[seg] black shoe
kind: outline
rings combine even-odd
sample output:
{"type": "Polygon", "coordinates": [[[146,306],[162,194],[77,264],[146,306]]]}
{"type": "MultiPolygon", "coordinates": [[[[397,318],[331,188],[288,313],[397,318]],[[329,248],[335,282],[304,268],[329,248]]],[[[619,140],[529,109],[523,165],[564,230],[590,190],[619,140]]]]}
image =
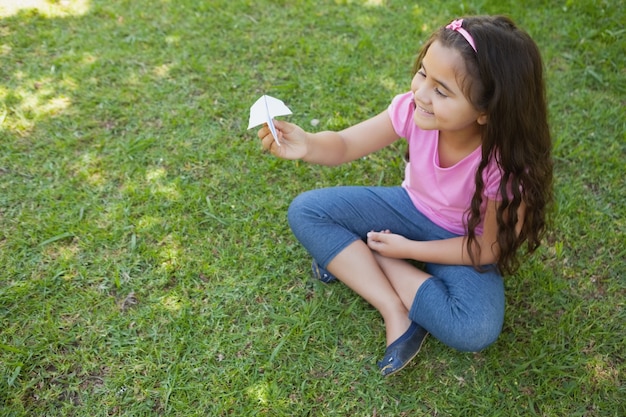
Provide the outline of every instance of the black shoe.
{"type": "Polygon", "coordinates": [[[337,278],[324,269],[319,266],[315,260],[313,259],[311,269],[312,267],[312,272],[313,278],[327,284],[333,282],[337,280],[337,278]]]}
{"type": "Polygon", "coordinates": [[[403,369],[419,352],[428,332],[416,323],[412,322],[408,330],[388,347],[386,349],[384,357],[378,364],[383,376],[389,376],[403,369]]]}

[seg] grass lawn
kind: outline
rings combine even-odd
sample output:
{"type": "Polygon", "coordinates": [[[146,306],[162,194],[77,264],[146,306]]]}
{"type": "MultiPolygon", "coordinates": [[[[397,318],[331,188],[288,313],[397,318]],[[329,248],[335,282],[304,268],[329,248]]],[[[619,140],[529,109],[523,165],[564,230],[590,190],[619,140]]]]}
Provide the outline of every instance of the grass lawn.
{"type": "Polygon", "coordinates": [[[115,1],[90,0],[0,0],[0,393],[0,416],[626,416],[626,351],[624,343],[626,281],[625,84],[626,6],[618,0],[516,1],[305,0],[115,1]],[[246,131],[249,107],[262,93],[281,98],[295,113],[287,119],[312,130],[339,129],[382,111],[396,94],[408,90],[415,53],[433,29],[463,14],[508,13],[537,40],[545,60],[554,144],[556,201],[552,227],[544,246],[507,279],[506,325],[497,343],[480,353],[458,353],[430,337],[417,359],[397,376],[383,380],[375,365],[384,352],[384,330],[378,313],[341,284],[325,285],[309,279],[310,260],[286,225],[286,208],[302,190],[344,184],[399,184],[402,174],[403,143],[343,167],[329,168],[279,160],[261,152],[254,131],[246,131]]]}

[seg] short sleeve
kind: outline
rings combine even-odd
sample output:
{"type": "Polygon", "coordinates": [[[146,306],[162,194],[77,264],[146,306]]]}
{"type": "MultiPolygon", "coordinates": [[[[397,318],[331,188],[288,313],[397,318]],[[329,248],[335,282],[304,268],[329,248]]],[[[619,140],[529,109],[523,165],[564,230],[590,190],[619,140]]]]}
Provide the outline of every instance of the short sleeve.
{"type": "Polygon", "coordinates": [[[413,116],[414,104],[412,91],[395,96],[388,108],[388,112],[394,129],[397,135],[403,138],[408,138],[411,130],[414,128],[415,124],[413,120],[413,116]]]}
{"type": "MultiPolygon", "coordinates": [[[[492,160],[488,165],[483,174],[484,185],[485,184],[483,193],[485,197],[491,200],[501,201],[502,197],[500,191],[500,185],[502,181],[503,172],[496,162],[492,160]]],[[[513,195],[510,182],[507,188],[508,199],[512,199],[513,195]]],[[[522,192],[522,188],[520,184],[520,192],[522,192]]]]}
{"type": "Polygon", "coordinates": [[[495,162],[491,162],[483,173],[484,188],[483,192],[486,198],[490,200],[494,200],[499,201],[502,199],[500,195],[499,190],[501,179],[501,173],[499,168],[495,162]]]}

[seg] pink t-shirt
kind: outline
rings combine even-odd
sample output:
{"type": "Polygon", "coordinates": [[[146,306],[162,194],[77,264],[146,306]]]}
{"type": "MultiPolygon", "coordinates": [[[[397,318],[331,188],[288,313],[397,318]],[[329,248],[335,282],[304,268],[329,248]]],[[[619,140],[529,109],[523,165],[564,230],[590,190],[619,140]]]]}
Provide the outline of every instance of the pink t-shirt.
{"type": "MultiPolygon", "coordinates": [[[[388,112],[396,133],[408,141],[410,160],[405,169],[405,177],[402,185],[407,191],[416,208],[436,224],[449,231],[463,236],[466,232],[464,223],[475,189],[475,174],[482,157],[480,147],[453,166],[446,168],[440,168],[438,150],[439,130],[423,130],[417,127],[413,119],[413,93],[409,92],[395,97],[389,107],[388,112]]],[[[498,190],[502,174],[493,159],[483,172],[484,188],[481,215],[483,219],[487,200],[500,200],[498,190]]],[[[476,230],[477,235],[482,233],[482,221],[476,230]]]]}

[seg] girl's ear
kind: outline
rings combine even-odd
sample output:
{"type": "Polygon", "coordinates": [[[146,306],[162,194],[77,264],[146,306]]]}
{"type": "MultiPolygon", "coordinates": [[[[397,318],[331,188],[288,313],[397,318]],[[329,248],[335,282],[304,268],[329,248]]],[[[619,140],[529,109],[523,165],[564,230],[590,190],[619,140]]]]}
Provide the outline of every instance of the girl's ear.
{"type": "Polygon", "coordinates": [[[486,125],[488,121],[488,118],[486,113],[480,113],[479,117],[478,117],[477,121],[479,125],[486,125]]]}

